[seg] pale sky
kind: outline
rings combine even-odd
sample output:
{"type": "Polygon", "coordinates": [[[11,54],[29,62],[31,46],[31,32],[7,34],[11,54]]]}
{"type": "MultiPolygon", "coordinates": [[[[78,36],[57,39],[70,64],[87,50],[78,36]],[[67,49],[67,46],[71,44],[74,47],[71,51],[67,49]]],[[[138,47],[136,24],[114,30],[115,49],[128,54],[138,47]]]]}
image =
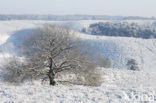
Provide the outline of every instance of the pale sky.
{"type": "Polygon", "coordinates": [[[156,16],[156,0],[0,0],[0,14],[57,14],[61,15],[68,14],[81,14],[100,15],[107,15],[114,16],[118,15],[123,16],[142,16],[147,17],[156,16]]]}

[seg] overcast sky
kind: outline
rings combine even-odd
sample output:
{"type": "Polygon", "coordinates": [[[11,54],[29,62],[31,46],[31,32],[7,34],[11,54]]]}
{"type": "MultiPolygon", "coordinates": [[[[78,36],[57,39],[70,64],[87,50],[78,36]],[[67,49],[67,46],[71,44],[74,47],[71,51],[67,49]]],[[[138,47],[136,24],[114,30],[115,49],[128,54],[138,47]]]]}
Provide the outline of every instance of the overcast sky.
{"type": "Polygon", "coordinates": [[[112,15],[131,16],[142,16],[147,17],[156,16],[156,0],[0,0],[0,14],[57,14],[61,15],[66,14],[77,14],[104,15],[112,15]]]}

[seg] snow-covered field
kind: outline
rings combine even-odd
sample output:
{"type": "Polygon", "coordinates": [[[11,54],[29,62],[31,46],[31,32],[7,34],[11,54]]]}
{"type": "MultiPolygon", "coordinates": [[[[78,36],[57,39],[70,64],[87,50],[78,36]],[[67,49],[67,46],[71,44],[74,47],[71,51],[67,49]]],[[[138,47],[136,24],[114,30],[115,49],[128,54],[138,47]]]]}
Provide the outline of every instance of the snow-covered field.
{"type": "MultiPolygon", "coordinates": [[[[125,103],[130,102],[130,103],[134,100],[136,102],[145,101],[149,101],[156,102],[156,67],[155,69],[156,61],[156,39],[140,39],[124,37],[115,37],[97,36],[93,36],[85,34],[79,33],[77,31],[77,36],[87,43],[91,49],[96,50],[104,57],[108,57],[112,58],[113,62],[113,69],[109,69],[101,68],[103,72],[103,84],[99,87],[90,87],[71,85],[59,85],[52,87],[48,85],[44,84],[44,85],[37,82],[33,83],[27,83],[23,85],[19,86],[15,86],[6,84],[1,81],[3,72],[3,64],[8,59],[5,59],[15,54],[16,44],[19,43],[22,37],[27,35],[28,31],[34,28],[41,25],[39,24],[50,23],[55,23],[71,27],[75,30],[79,30],[83,27],[87,26],[91,23],[98,22],[96,21],[68,21],[64,22],[52,21],[0,21],[0,103],[24,103],[32,102],[35,103],[94,103],[125,103]],[[128,58],[136,59],[138,63],[141,70],[135,72],[127,70],[125,65],[128,58]],[[143,97],[146,96],[147,98],[143,97]]],[[[152,21],[146,22],[144,24],[151,24],[152,21]]],[[[143,23],[145,21],[139,21],[139,23],[143,23]]]]}
{"type": "Polygon", "coordinates": [[[99,87],[90,87],[71,85],[58,85],[53,87],[48,85],[37,83],[39,82],[31,83],[27,83],[20,86],[16,86],[5,84],[1,82],[0,83],[0,102],[3,103],[44,103],[95,103],[144,103],[139,101],[149,101],[153,103],[154,103],[156,94],[156,87],[155,89],[156,81],[156,74],[152,73],[140,72],[127,71],[125,70],[105,69],[103,68],[104,73],[103,78],[104,83],[99,87]],[[138,98],[134,97],[138,95],[138,98]],[[142,97],[145,96],[147,97],[142,97]]]}

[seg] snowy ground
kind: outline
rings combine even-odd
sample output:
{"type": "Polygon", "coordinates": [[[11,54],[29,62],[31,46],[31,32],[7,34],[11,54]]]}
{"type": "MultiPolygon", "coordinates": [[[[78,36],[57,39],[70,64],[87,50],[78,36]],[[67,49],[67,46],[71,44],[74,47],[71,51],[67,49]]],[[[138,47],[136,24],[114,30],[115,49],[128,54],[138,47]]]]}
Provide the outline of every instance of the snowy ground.
{"type": "MultiPolygon", "coordinates": [[[[23,85],[19,86],[15,86],[6,84],[1,81],[3,72],[3,68],[2,64],[6,62],[6,58],[11,57],[14,50],[16,42],[20,41],[20,36],[26,35],[27,31],[42,24],[47,23],[57,23],[68,26],[72,26],[73,28],[78,30],[82,26],[86,26],[90,23],[96,22],[98,21],[73,21],[75,22],[68,21],[64,22],[50,21],[52,22],[44,21],[0,21],[0,29],[1,27],[0,34],[0,103],[29,103],[27,102],[36,103],[95,103],[132,103],[133,101],[142,103],[149,103],[143,101],[150,101],[152,103],[156,102],[156,67],[155,69],[156,61],[156,40],[152,39],[149,40],[132,38],[116,37],[102,37],[86,35],[86,34],[77,33],[77,35],[89,45],[92,49],[96,50],[100,53],[105,57],[112,57],[114,64],[114,69],[107,69],[101,68],[103,72],[103,84],[99,87],[90,87],[71,85],[58,85],[54,87],[44,84],[40,84],[39,82],[31,83],[27,83],[23,85]],[[139,64],[141,71],[137,71],[135,72],[124,69],[125,67],[125,62],[127,58],[132,58],[136,59],[139,64]]],[[[145,23],[147,24],[147,20],[145,23]]]]}
{"type": "Polygon", "coordinates": [[[48,85],[44,85],[37,82],[35,83],[29,83],[19,86],[14,86],[2,83],[0,83],[0,99],[1,103],[13,103],[11,102],[18,103],[48,103],[129,103],[133,103],[133,101],[135,101],[134,103],[145,103],[139,101],[152,101],[152,103],[156,102],[154,99],[156,95],[155,90],[156,92],[155,84],[156,86],[156,80],[155,78],[156,74],[147,73],[143,72],[135,72],[123,70],[106,69],[102,69],[104,70],[104,75],[103,79],[104,83],[99,87],[90,87],[71,85],[59,85],[52,87],[48,85]],[[138,98],[137,98],[133,96],[138,96],[138,98]],[[142,96],[147,96],[147,98],[146,98],[142,96]]]}

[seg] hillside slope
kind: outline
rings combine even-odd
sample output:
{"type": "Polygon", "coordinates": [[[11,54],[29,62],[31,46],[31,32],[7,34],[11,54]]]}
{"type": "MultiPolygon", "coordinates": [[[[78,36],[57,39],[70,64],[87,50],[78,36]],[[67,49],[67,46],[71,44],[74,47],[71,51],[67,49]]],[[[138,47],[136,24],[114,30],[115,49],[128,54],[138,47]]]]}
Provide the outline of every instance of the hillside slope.
{"type": "Polygon", "coordinates": [[[84,39],[83,40],[94,50],[95,50],[100,53],[103,57],[108,58],[108,57],[112,58],[114,66],[114,68],[126,68],[126,64],[128,59],[134,59],[138,62],[140,69],[143,69],[149,71],[149,70],[156,71],[155,64],[156,66],[156,39],[140,39],[136,38],[120,37],[115,37],[97,36],[92,36],[83,34],[79,34],[79,37],[84,39]]]}
{"type": "MultiPolygon", "coordinates": [[[[96,36],[78,33],[76,35],[88,45],[92,49],[100,53],[103,57],[107,58],[108,57],[112,58],[113,62],[113,67],[116,68],[126,68],[126,64],[128,59],[134,59],[138,62],[140,69],[143,69],[149,71],[149,70],[156,71],[154,67],[155,67],[156,63],[156,39],[140,39],[136,38],[120,37],[116,37],[96,36]]],[[[34,28],[40,25],[40,24],[49,23],[55,23],[70,27],[72,26],[72,28],[77,29],[85,25],[82,23],[86,23],[88,21],[82,21],[72,22],[68,21],[64,22],[60,22],[54,21],[56,22],[50,21],[52,22],[44,21],[1,21],[0,24],[1,29],[0,32],[0,58],[4,57],[5,56],[11,56],[9,55],[16,51],[16,46],[22,39],[25,36],[34,28]]]]}

